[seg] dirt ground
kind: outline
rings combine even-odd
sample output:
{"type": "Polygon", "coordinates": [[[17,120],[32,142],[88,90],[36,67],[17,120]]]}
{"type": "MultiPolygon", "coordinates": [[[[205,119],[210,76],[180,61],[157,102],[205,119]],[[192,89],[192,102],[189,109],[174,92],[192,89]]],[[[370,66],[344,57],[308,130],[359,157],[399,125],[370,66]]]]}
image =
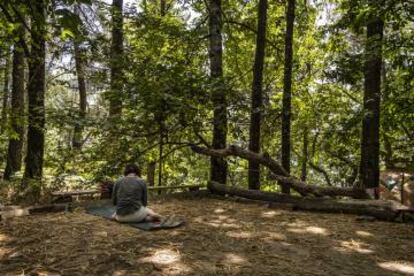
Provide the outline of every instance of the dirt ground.
{"type": "Polygon", "coordinates": [[[320,214],[271,209],[258,205],[208,198],[192,199],[170,199],[152,203],[152,207],[165,214],[175,214],[187,217],[187,225],[178,229],[146,232],[97,217],[85,214],[81,208],[72,213],[59,213],[16,218],[0,222],[0,275],[414,275],[414,225],[382,222],[357,221],[354,215],[320,214]]]}

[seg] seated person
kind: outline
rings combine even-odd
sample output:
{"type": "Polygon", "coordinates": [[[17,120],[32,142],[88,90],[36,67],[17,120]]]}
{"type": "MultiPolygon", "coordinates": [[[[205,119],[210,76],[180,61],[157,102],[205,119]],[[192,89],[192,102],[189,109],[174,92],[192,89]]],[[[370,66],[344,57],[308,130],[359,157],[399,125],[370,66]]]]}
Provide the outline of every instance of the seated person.
{"type": "Polygon", "coordinates": [[[124,173],[124,177],[118,180],[114,185],[112,196],[113,203],[116,207],[116,211],[113,215],[114,219],[120,222],[131,222],[154,221],[160,221],[163,217],[147,207],[147,189],[145,181],[139,177],[141,172],[136,164],[130,164],[126,166],[124,173]]]}

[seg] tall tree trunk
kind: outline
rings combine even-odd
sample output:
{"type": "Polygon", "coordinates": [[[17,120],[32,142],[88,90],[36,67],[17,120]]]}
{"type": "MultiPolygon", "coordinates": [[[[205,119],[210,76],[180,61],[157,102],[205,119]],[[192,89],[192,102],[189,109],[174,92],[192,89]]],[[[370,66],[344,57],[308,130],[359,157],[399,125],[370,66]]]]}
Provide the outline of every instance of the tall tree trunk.
{"type": "Polygon", "coordinates": [[[24,40],[25,33],[24,28],[21,24],[17,30],[16,35],[18,38],[18,42],[15,43],[13,53],[12,89],[11,100],[11,107],[10,126],[13,133],[9,138],[9,141],[7,155],[7,161],[3,179],[9,180],[13,174],[21,169],[22,159],[22,153],[24,134],[24,116],[25,108],[24,104],[25,92],[24,82],[25,78],[25,54],[19,42],[24,40]]]}
{"type": "Polygon", "coordinates": [[[383,21],[379,18],[372,18],[367,25],[366,59],[365,63],[364,104],[364,115],[362,125],[361,152],[360,170],[361,184],[366,189],[373,189],[375,198],[379,197],[378,189],[379,181],[379,139],[380,117],[381,80],[382,51],[383,21]]]}
{"type": "Polygon", "coordinates": [[[307,170],[308,156],[309,158],[308,151],[308,129],[306,126],[303,131],[303,146],[302,153],[301,172],[301,180],[304,182],[306,182],[307,176],[307,170]]]}
{"type": "MultiPolygon", "coordinates": [[[[384,145],[385,154],[384,157],[385,165],[386,169],[394,169],[395,165],[393,161],[393,149],[392,144],[390,139],[391,125],[391,120],[387,117],[388,113],[384,113],[385,117],[383,121],[382,119],[383,125],[383,129],[382,134],[384,145]]],[[[387,77],[386,64],[384,61],[382,64],[381,76],[382,86],[382,105],[386,105],[389,100],[389,89],[387,85],[387,77]]]]}
{"type": "MultiPolygon", "coordinates": [[[[222,36],[221,32],[222,28],[222,21],[221,0],[209,0],[209,49],[210,71],[210,75],[212,87],[212,100],[214,108],[213,129],[213,140],[212,144],[213,148],[217,149],[226,148],[227,132],[227,106],[224,83],[223,82],[222,53],[222,36]]],[[[227,175],[227,163],[223,158],[211,157],[211,171],[210,180],[224,184],[226,183],[227,175]]]]}
{"type": "Polygon", "coordinates": [[[110,63],[111,70],[110,99],[110,106],[109,113],[110,117],[119,117],[122,113],[123,79],[123,0],[113,0],[112,7],[112,39],[110,63]]]}
{"type": "Polygon", "coordinates": [[[161,16],[165,16],[166,12],[166,0],[160,0],[160,12],[161,16]]]}
{"type": "Polygon", "coordinates": [[[160,124],[160,128],[159,147],[159,160],[158,177],[158,186],[162,186],[162,182],[163,166],[163,150],[164,142],[163,135],[162,133],[164,132],[162,124],[160,124]]]}
{"type": "MultiPolygon", "coordinates": [[[[283,106],[282,109],[282,164],[286,171],[290,174],[290,161],[291,143],[290,139],[291,125],[291,97],[292,75],[292,68],[293,64],[292,60],[293,54],[293,33],[295,14],[295,0],[288,0],[287,6],[286,17],[285,49],[284,68],[283,106]]],[[[290,193],[290,189],[287,185],[282,185],[282,192],[288,194],[290,193]]]]}
{"type": "MultiPolygon", "coordinates": [[[[256,41],[256,45],[255,60],[253,70],[252,96],[251,109],[250,129],[249,150],[258,153],[260,152],[261,119],[263,107],[262,83],[263,77],[263,69],[265,53],[266,32],[267,16],[267,0],[260,0],[258,7],[258,25],[256,41]]],[[[249,161],[248,182],[249,189],[260,189],[260,164],[251,160],[249,161]]]]}
{"type": "MultiPolygon", "coordinates": [[[[25,160],[25,168],[24,179],[38,179],[42,177],[44,149],[44,145],[45,139],[44,135],[45,117],[44,95],[45,93],[45,60],[46,52],[45,48],[46,26],[46,12],[45,1],[41,0],[31,1],[32,12],[31,17],[31,51],[29,61],[28,103],[28,125],[27,148],[27,154],[25,160]]],[[[23,189],[28,182],[23,181],[23,189]]]]}
{"type": "Polygon", "coordinates": [[[155,173],[156,163],[157,162],[151,161],[147,164],[147,178],[148,186],[154,186],[155,173]]]}
{"type": "Polygon", "coordinates": [[[10,55],[9,51],[7,51],[5,57],[4,77],[3,88],[2,106],[1,119],[1,132],[2,134],[7,126],[7,119],[8,111],[7,113],[9,98],[9,94],[10,66],[10,55]]]}
{"type": "Polygon", "coordinates": [[[76,149],[80,149],[82,145],[82,139],[83,126],[86,115],[87,101],[86,87],[85,80],[85,60],[84,51],[80,47],[79,42],[76,38],[74,41],[74,45],[75,61],[77,77],[79,90],[79,118],[76,122],[74,130],[74,133],[72,141],[72,147],[76,149]]]}
{"type": "MultiPolygon", "coordinates": [[[[164,126],[165,116],[163,108],[166,104],[166,102],[162,96],[161,102],[161,106],[157,112],[158,112],[157,116],[155,116],[159,118],[157,119],[159,126],[159,156],[158,177],[158,186],[162,186],[163,178],[163,160],[164,138],[164,133],[165,131],[164,126]]],[[[166,0],[160,0],[160,13],[161,17],[164,17],[166,13],[166,0]]],[[[159,190],[158,192],[159,196],[161,194],[161,190],[159,190]]]]}

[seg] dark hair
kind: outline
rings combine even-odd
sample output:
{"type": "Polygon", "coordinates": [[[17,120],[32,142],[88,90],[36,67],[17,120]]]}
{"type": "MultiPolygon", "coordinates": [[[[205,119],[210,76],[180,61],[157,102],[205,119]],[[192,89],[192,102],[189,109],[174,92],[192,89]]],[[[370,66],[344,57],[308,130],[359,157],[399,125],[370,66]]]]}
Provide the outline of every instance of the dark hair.
{"type": "Polygon", "coordinates": [[[127,164],[124,170],[124,176],[128,176],[126,175],[131,174],[133,173],[137,175],[137,176],[141,176],[141,172],[139,168],[136,164],[130,163],[132,164],[127,164]]]}

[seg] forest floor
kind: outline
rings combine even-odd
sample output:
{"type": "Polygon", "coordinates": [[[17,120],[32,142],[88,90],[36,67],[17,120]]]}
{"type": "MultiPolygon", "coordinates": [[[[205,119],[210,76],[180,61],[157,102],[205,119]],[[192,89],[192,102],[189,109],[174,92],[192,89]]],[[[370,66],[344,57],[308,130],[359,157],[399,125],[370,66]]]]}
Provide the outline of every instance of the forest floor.
{"type": "Polygon", "coordinates": [[[87,214],[80,208],[71,213],[58,213],[15,218],[0,222],[0,275],[414,275],[414,225],[383,222],[357,221],[355,216],[349,215],[309,213],[265,208],[265,206],[211,198],[181,199],[171,198],[166,200],[150,202],[152,207],[164,214],[174,214],[187,217],[187,225],[178,229],[147,232],[87,214]]]}

